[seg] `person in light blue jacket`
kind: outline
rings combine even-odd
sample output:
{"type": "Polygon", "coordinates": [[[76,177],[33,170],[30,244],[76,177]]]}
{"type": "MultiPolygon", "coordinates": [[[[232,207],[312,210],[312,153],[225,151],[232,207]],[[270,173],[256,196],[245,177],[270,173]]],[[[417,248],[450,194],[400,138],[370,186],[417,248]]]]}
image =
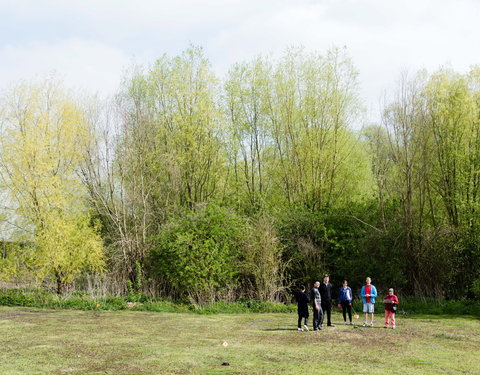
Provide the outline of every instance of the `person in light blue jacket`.
{"type": "Polygon", "coordinates": [[[363,326],[369,326],[367,325],[373,326],[374,307],[375,301],[375,297],[377,297],[377,291],[375,287],[371,282],[371,278],[367,276],[366,281],[366,285],[362,286],[361,292],[360,294],[363,300],[363,310],[365,318],[365,322],[364,322],[363,326]],[[370,323],[368,323],[368,315],[370,315],[370,323]]]}

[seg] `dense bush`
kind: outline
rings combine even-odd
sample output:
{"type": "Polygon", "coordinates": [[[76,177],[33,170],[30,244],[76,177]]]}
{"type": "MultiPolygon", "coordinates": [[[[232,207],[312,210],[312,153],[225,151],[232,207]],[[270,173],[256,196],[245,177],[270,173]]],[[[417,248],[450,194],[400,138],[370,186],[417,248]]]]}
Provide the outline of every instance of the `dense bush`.
{"type": "Polygon", "coordinates": [[[278,303],[246,299],[238,302],[213,302],[200,305],[189,303],[177,303],[165,300],[149,299],[142,303],[135,303],[129,306],[128,298],[118,297],[92,298],[86,295],[82,295],[60,296],[40,290],[32,290],[28,291],[15,289],[5,289],[0,291],[0,306],[19,306],[58,309],[95,310],[108,310],[112,311],[130,309],[134,311],[179,312],[193,312],[202,314],[221,313],[246,313],[250,312],[259,313],[292,312],[296,311],[296,305],[289,305],[278,303]]]}
{"type": "Polygon", "coordinates": [[[35,307],[57,309],[99,310],[121,310],[127,307],[125,299],[120,297],[109,297],[94,299],[85,295],[81,296],[77,295],[65,296],[60,296],[56,294],[49,293],[42,290],[36,290],[26,291],[14,289],[7,289],[5,290],[0,290],[0,305],[11,306],[20,306],[35,307]]]}
{"type": "Polygon", "coordinates": [[[236,283],[239,270],[237,261],[244,222],[230,210],[211,205],[203,208],[199,208],[188,212],[180,218],[176,218],[163,227],[159,236],[155,238],[155,248],[151,251],[150,261],[154,272],[158,278],[163,278],[169,288],[169,294],[174,297],[179,298],[187,297],[197,302],[204,302],[214,300],[228,286],[233,287],[236,283]]]}
{"type": "Polygon", "coordinates": [[[329,250],[328,236],[327,229],[325,225],[325,215],[318,211],[313,211],[305,207],[297,206],[286,210],[282,210],[277,213],[277,224],[281,241],[285,247],[284,256],[285,262],[289,262],[288,272],[291,281],[299,283],[307,284],[311,283],[317,279],[321,278],[321,274],[332,270],[328,266],[326,257],[329,250]]]}

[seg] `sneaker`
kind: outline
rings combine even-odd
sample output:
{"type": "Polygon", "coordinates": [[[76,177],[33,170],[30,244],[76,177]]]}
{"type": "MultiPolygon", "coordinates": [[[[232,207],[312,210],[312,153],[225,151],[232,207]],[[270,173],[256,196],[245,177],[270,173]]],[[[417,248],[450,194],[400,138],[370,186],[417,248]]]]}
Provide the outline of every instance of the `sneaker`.
{"type": "Polygon", "coordinates": [[[373,322],[372,323],[371,321],[370,326],[373,327],[373,322]]]}
{"type": "Polygon", "coordinates": [[[335,325],[333,324],[329,324],[326,326],[331,327],[335,327],[335,325]]]}
{"type": "Polygon", "coordinates": [[[363,322],[363,327],[365,327],[369,325],[365,322],[364,324],[363,322]]]}
{"type": "Polygon", "coordinates": [[[347,322],[345,321],[342,323],[345,325],[347,325],[347,322]]]}
{"type": "Polygon", "coordinates": [[[303,331],[303,329],[302,328],[298,328],[298,331],[303,331]]]}
{"type": "Polygon", "coordinates": [[[351,325],[354,325],[354,323],[352,322],[348,323],[351,325]]]}
{"type": "Polygon", "coordinates": [[[385,325],[383,328],[385,328],[385,329],[389,327],[385,325]]]}
{"type": "Polygon", "coordinates": [[[323,330],[323,328],[324,327],[320,326],[319,325],[318,330],[323,330]]]}
{"type": "Polygon", "coordinates": [[[304,329],[305,331],[309,331],[309,329],[307,325],[304,325],[304,329]]]}
{"type": "Polygon", "coordinates": [[[392,325],[392,329],[395,329],[397,327],[393,326],[392,325]]]}

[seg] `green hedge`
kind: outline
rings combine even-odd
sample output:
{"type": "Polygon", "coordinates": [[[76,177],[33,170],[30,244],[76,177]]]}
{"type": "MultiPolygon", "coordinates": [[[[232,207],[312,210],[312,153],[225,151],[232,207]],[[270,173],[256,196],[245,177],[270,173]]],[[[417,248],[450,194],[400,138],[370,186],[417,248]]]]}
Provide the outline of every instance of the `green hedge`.
{"type": "Polygon", "coordinates": [[[442,314],[451,315],[465,315],[480,316],[480,301],[472,299],[454,300],[449,300],[430,298],[407,297],[403,298],[399,298],[399,309],[400,313],[409,314],[421,314],[444,315],[442,314]]]}
{"type": "Polygon", "coordinates": [[[99,310],[119,310],[126,309],[127,305],[125,299],[118,297],[111,297],[95,299],[85,295],[74,295],[66,297],[60,296],[40,290],[30,290],[28,291],[12,289],[0,290],[0,305],[7,306],[18,306],[35,307],[57,309],[99,310]]]}
{"type": "MultiPolygon", "coordinates": [[[[98,310],[123,310],[127,309],[128,297],[124,298],[120,297],[113,297],[94,299],[82,293],[75,293],[70,296],[60,296],[40,290],[29,290],[29,291],[13,289],[0,290],[0,305],[7,306],[22,306],[57,309],[98,310]]],[[[136,311],[179,312],[193,312],[203,314],[226,313],[264,313],[291,312],[296,311],[296,305],[287,305],[279,303],[267,302],[248,300],[230,303],[224,302],[217,302],[204,305],[200,305],[184,303],[176,303],[171,301],[142,299],[144,303],[135,303],[130,309],[136,311]]]]}
{"type": "MultiPolygon", "coordinates": [[[[75,293],[69,296],[59,296],[39,289],[31,290],[6,289],[0,291],[0,305],[7,306],[20,306],[57,309],[100,310],[114,311],[127,309],[128,297],[111,297],[94,299],[83,293],[75,293]]],[[[250,300],[242,300],[235,302],[216,302],[205,305],[200,305],[185,303],[177,303],[173,301],[145,299],[145,303],[136,303],[130,309],[134,311],[180,312],[192,312],[202,314],[231,313],[296,313],[296,305],[250,300]]],[[[399,314],[412,315],[419,314],[442,315],[465,315],[480,316],[480,300],[443,300],[430,298],[400,297],[399,314]]],[[[362,314],[361,300],[355,300],[353,307],[356,313],[362,314]]],[[[377,302],[377,313],[383,311],[383,304],[377,302]]]]}
{"type": "MultiPolygon", "coordinates": [[[[430,298],[410,297],[401,297],[400,295],[399,299],[398,314],[407,315],[425,314],[426,315],[465,315],[480,316],[480,301],[468,299],[460,300],[450,300],[430,298]]],[[[355,300],[353,306],[356,313],[362,315],[362,304],[361,300],[355,300]]],[[[376,312],[379,313],[384,311],[383,303],[377,299],[376,308],[376,312]]]]}

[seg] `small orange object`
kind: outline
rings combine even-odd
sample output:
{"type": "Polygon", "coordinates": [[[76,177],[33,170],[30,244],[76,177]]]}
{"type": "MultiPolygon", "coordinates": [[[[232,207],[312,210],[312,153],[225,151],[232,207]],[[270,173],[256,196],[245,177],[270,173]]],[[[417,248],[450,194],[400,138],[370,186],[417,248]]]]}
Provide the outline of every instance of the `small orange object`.
{"type": "Polygon", "coordinates": [[[100,307],[100,304],[97,303],[96,306],[97,308],[100,307]]]}

